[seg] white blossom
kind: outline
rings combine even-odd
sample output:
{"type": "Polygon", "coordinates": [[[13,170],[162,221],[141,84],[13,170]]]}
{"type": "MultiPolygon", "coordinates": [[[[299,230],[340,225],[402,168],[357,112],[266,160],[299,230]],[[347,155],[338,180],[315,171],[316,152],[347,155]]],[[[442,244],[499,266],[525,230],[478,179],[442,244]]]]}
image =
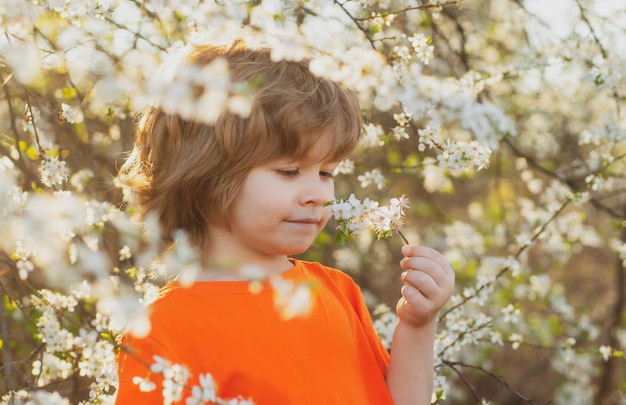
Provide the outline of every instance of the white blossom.
{"type": "Polygon", "coordinates": [[[133,384],[138,385],[140,391],[143,392],[150,392],[155,390],[156,388],[156,384],[150,380],[138,376],[134,376],[132,379],[133,384]]]}
{"type": "Polygon", "coordinates": [[[4,59],[12,70],[13,74],[17,80],[25,84],[30,84],[36,80],[41,71],[41,62],[40,51],[37,45],[32,41],[27,41],[29,42],[16,44],[6,43],[0,48],[0,52],[4,55],[4,59]]]}
{"type": "Polygon", "coordinates": [[[70,179],[70,183],[76,190],[76,191],[80,192],[84,191],[86,185],[93,179],[95,174],[92,170],[86,169],[82,169],[71,175],[70,179]]]}
{"type": "Polygon", "coordinates": [[[431,39],[423,34],[421,33],[415,33],[414,35],[408,38],[418,59],[427,66],[434,55],[434,46],[430,45],[431,39]]]}
{"type": "Polygon", "coordinates": [[[388,349],[390,349],[397,322],[397,316],[386,304],[380,304],[374,309],[373,314],[375,315],[374,326],[375,329],[384,346],[388,349]]]}
{"type": "Polygon", "coordinates": [[[339,227],[345,226],[349,232],[357,235],[361,232],[367,229],[374,230],[379,237],[387,236],[392,233],[398,230],[402,224],[404,219],[404,211],[408,204],[408,199],[403,196],[390,199],[389,205],[385,206],[380,206],[378,202],[372,201],[367,198],[361,202],[352,193],[346,202],[342,199],[334,201],[330,208],[333,216],[339,223],[339,227]]]}
{"type": "Polygon", "coordinates": [[[192,387],[192,396],[186,399],[186,405],[198,405],[207,403],[213,403],[217,401],[216,392],[216,386],[212,376],[208,373],[199,375],[199,379],[200,385],[192,387]]]}
{"type": "Polygon", "coordinates": [[[514,350],[518,349],[523,341],[523,337],[521,334],[517,333],[513,333],[508,338],[512,345],[512,347],[514,350]]]}
{"type": "Polygon", "coordinates": [[[501,311],[504,322],[515,324],[519,323],[519,318],[521,313],[519,308],[516,308],[514,305],[510,304],[504,308],[503,307],[501,311]]]}
{"type": "Polygon", "coordinates": [[[349,159],[343,159],[337,166],[333,172],[333,175],[345,174],[349,174],[353,173],[355,168],[355,162],[349,159]]]}
{"type": "Polygon", "coordinates": [[[370,148],[380,146],[384,144],[383,138],[384,136],[384,131],[381,125],[369,123],[366,123],[363,127],[363,131],[362,136],[359,141],[359,145],[366,148],[370,148]]]}
{"type": "Polygon", "coordinates": [[[42,159],[39,168],[42,183],[47,186],[50,187],[61,185],[69,179],[70,172],[65,161],[59,160],[57,156],[47,156],[42,159]]]}
{"type": "Polygon", "coordinates": [[[78,110],[76,110],[69,105],[63,102],[61,112],[61,116],[66,122],[71,123],[79,123],[83,121],[83,117],[82,113],[78,110]]]}
{"type": "Polygon", "coordinates": [[[18,260],[16,263],[16,268],[17,266],[19,276],[22,280],[26,280],[31,272],[34,270],[34,264],[29,260],[18,260]]]}
{"type": "Polygon", "coordinates": [[[604,361],[608,361],[609,358],[612,357],[613,353],[613,349],[609,346],[605,345],[601,345],[598,349],[604,361]]]}
{"type": "Polygon", "coordinates": [[[366,171],[363,175],[359,175],[357,178],[361,183],[361,188],[366,188],[370,185],[375,185],[379,189],[384,188],[386,181],[382,173],[379,169],[374,169],[370,171],[366,171]]]}

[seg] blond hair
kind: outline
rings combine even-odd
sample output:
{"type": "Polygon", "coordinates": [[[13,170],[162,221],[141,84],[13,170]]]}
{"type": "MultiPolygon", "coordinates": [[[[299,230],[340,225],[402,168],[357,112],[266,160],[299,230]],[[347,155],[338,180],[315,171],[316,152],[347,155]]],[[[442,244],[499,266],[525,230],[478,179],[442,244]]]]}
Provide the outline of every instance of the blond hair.
{"type": "Polygon", "coordinates": [[[347,156],[356,146],[361,130],[361,119],[358,102],[352,93],[338,84],[313,75],[308,68],[308,61],[272,61],[268,49],[255,50],[247,48],[242,42],[235,42],[231,47],[218,47],[203,45],[192,46],[184,61],[202,67],[221,57],[227,60],[232,82],[261,81],[255,96],[251,113],[246,119],[228,112],[222,114],[214,125],[182,119],[179,115],[167,114],[157,106],[149,108],[140,115],[134,148],[121,169],[119,179],[134,190],[138,200],[140,217],[152,212],[157,213],[165,240],[169,242],[174,231],[181,229],[185,231],[193,245],[200,247],[206,245],[209,226],[218,226],[229,229],[231,207],[249,171],[254,167],[278,158],[303,159],[320,139],[324,139],[325,160],[338,161],[347,156]]]}

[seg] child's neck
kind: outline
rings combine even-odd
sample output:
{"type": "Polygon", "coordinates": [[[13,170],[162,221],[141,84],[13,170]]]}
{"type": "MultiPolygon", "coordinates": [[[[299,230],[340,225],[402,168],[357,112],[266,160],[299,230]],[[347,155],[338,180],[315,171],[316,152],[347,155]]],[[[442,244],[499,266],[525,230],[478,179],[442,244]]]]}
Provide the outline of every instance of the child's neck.
{"type": "Polygon", "coordinates": [[[289,259],[287,255],[277,255],[265,254],[258,252],[252,252],[242,248],[237,244],[230,241],[222,235],[220,238],[211,238],[211,243],[202,250],[202,260],[205,264],[204,269],[199,279],[236,280],[250,280],[267,278],[281,273],[293,267],[293,263],[289,259]]]}
{"type": "Polygon", "coordinates": [[[200,281],[205,280],[236,281],[250,281],[268,278],[282,273],[293,267],[293,263],[285,256],[278,256],[274,257],[270,260],[260,261],[261,260],[250,261],[240,258],[235,258],[223,256],[220,258],[208,258],[202,272],[197,279],[200,281]]]}

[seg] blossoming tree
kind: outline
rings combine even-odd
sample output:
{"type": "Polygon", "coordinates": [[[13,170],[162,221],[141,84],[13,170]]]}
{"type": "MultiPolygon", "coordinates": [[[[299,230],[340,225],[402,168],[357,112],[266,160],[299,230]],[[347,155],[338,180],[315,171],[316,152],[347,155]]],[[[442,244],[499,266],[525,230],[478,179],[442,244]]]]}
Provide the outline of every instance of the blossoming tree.
{"type": "MultiPolygon", "coordinates": [[[[176,77],[164,77],[158,70],[166,55],[190,41],[227,42],[241,36],[252,46],[271,45],[275,60],[312,57],[311,71],[351,87],[361,100],[366,119],[358,151],[337,169],[338,200],[331,204],[335,219],[308,255],[349,272],[362,287],[372,307],[380,337],[387,343],[396,319],[387,307],[397,299],[398,249],[404,240],[430,245],[444,252],[457,273],[457,292],[440,316],[436,347],[434,402],[443,404],[492,403],[618,404],[626,402],[624,351],[626,344],[626,179],[625,59],[626,17],[622,3],[597,0],[564,0],[541,3],[537,0],[309,0],[303,1],[101,0],[0,0],[0,80],[3,89],[0,98],[0,349],[3,354],[0,385],[1,404],[112,404],[116,388],[116,337],[126,328],[139,335],[149,327],[144,308],[160,287],[153,274],[163,280],[180,271],[182,280],[191,280],[198,269],[197,256],[180,235],[174,248],[163,250],[150,218],[143,228],[133,221],[133,195],[116,181],[116,170],[132,143],[134,114],[153,101],[170,113],[210,122],[226,109],[245,114],[254,95],[254,85],[231,84],[227,69],[217,61],[201,71],[189,68],[176,77]]],[[[190,398],[179,398],[186,379],[185,367],[158,357],[151,369],[166,376],[163,388],[138,375],[136,381],[144,390],[163,389],[165,404],[181,399],[189,404],[218,403],[209,369],[190,398]]],[[[287,316],[306,306],[308,294],[303,286],[276,283],[277,309],[287,316]]]]}

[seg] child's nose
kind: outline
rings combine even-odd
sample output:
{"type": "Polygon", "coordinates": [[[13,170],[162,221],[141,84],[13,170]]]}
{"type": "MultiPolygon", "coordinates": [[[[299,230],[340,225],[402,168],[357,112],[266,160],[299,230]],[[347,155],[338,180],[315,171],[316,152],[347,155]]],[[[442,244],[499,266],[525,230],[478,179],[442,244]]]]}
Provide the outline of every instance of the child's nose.
{"type": "Polygon", "coordinates": [[[309,180],[302,190],[301,201],[303,204],[322,205],[333,198],[333,186],[331,181],[329,184],[328,180],[323,180],[317,174],[309,180]]]}

